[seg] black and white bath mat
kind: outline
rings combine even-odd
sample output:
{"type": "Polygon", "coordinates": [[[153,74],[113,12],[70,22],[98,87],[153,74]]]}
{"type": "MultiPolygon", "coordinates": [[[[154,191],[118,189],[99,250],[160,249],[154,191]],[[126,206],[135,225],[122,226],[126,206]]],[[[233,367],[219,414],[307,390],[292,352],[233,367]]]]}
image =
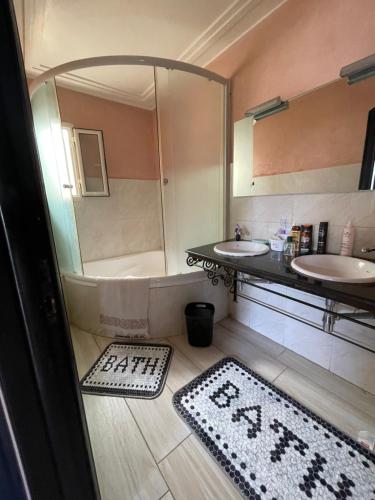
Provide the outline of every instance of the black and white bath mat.
{"type": "Polygon", "coordinates": [[[195,432],[202,442],[245,497],[254,500],[290,500],[311,498],[321,500],[350,499],[375,500],[375,456],[350,438],[291,398],[238,361],[232,358],[225,358],[178,391],[173,398],[176,410],[195,432]]]}
{"type": "Polygon", "coordinates": [[[163,389],[171,360],[173,350],[171,346],[162,344],[136,343],[116,343],[109,345],[82,380],[81,385],[82,392],[100,395],[111,395],[127,397],[152,399],[160,395],[163,389]]]}

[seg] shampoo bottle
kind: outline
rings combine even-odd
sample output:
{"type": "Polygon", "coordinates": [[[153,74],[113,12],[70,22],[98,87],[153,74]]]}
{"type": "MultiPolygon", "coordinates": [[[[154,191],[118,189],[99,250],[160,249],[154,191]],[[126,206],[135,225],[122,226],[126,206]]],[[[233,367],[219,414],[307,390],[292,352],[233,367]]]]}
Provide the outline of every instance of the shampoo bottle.
{"type": "Polygon", "coordinates": [[[320,222],[319,229],[318,237],[317,250],[317,254],[324,254],[326,253],[327,239],[328,226],[328,222],[320,222]]]}
{"type": "Polygon", "coordinates": [[[351,256],[352,254],[354,238],[354,234],[355,230],[353,225],[351,221],[348,221],[344,228],[343,233],[341,247],[340,255],[347,256],[351,256]]]}
{"type": "Polygon", "coordinates": [[[295,254],[298,255],[299,255],[300,247],[301,231],[301,227],[299,225],[293,224],[291,231],[291,235],[295,244],[295,254]]]}

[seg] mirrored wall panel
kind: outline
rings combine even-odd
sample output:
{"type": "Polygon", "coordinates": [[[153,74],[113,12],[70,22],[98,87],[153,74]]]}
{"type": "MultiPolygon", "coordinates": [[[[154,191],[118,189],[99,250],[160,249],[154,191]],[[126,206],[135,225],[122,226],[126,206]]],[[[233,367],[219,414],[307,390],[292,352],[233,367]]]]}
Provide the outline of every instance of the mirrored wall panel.
{"type": "Polygon", "coordinates": [[[233,196],[250,196],[301,193],[350,192],[357,190],[359,185],[369,111],[375,106],[375,78],[370,78],[350,86],[345,80],[341,79],[290,100],[287,109],[272,115],[256,120],[252,117],[245,118],[234,125],[233,196]]]}

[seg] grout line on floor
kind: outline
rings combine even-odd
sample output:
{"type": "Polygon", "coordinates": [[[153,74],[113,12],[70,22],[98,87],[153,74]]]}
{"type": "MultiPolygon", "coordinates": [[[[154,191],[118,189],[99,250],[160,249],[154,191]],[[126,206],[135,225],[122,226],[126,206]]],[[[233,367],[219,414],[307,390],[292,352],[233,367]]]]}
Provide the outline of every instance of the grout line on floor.
{"type": "Polygon", "coordinates": [[[141,435],[147,446],[148,450],[149,450],[154,461],[157,466],[157,462],[153,453],[147,441],[135,416],[128,402],[126,397],[124,397],[125,402],[136,424],[141,435]]]}
{"type": "MultiPolygon", "coordinates": [[[[266,349],[256,344],[249,339],[242,335],[240,335],[241,339],[242,340],[254,346],[262,351],[267,355],[271,357],[276,360],[286,351],[289,349],[259,332],[251,328],[244,324],[239,323],[245,327],[250,329],[254,333],[263,337],[269,341],[280,346],[283,350],[276,356],[273,355],[266,349]]],[[[219,322],[219,325],[230,333],[239,335],[238,332],[230,330],[229,328],[219,322]]],[[[238,321],[233,318],[230,318],[236,321],[238,321]]]]}
{"type": "MultiPolygon", "coordinates": [[[[162,462],[172,453],[179,447],[190,437],[194,434],[193,433],[191,430],[188,435],[179,443],[162,458],[157,464],[159,466],[161,462],[162,462]]],[[[160,468],[159,469],[160,471],[160,468]]]]}
{"type": "Polygon", "coordinates": [[[167,487],[167,491],[163,494],[162,498],[170,491],[170,487],[167,481],[159,467],[158,463],[155,458],[154,454],[153,454],[148,442],[143,433],[138,423],[138,422],[131,409],[126,398],[124,398],[126,404],[131,414],[146,445],[150,453],[157,468],[167,487]]]}
{"type": "Polygon", "coordinates": [[[276,377],[269,381],[273,384],[274,384],[277,379],[290,367],[286,366],[282,369],[282,370],[276,377]]]}
{"type": "MultiPolygon", "coordinates": [[[[207,371],[206,370],[202,370],[202,368],[195,363],[194,359],[193,359],[187,355],[172,343],[174,349],[179,352],[179,354],[188,359],[194,366],[196,368],[203,373],[203,371],[207,371]]],[[[214,345],[213,343],[210,345],[214,345]]],[[[215,345],[214,347],[216,347],[215,345]]]]}
{"type": "Polygon", "coordinates": [[[288,348],[284,348],[276,357],[277,360],[279,360],[280,356],[282,356],[284,354],[286,354],[284,353],[290,350],[288,348]]]}
{"type": "Polygon", "coordinates": [[[187,436],[181,441],[164,457],[158,462],[157,461],[150,447],[148,442],[143,433],[139,425],[137,420],[130,407],[126,398],[123,398],[135,422],[142,437],[145,442],[148,449],[154,461],[154,462],[158,469],[161,476],[164,480],[168,488],[161,498],[163,498],[167,493],[171,491],[170,486],[167,480],[164,476],[159,466],[160,463],[183,443],[192,433],[190,432],[188,436],[187,436]]]}
{"type": "Polygon", "coordinates": [[[158,500],[163,500],[168,494],[169,492],[169,494],[172,498],[174,500],[174,497],[171,492],[169,488],[168,491],[159,498],[158,500]]]}

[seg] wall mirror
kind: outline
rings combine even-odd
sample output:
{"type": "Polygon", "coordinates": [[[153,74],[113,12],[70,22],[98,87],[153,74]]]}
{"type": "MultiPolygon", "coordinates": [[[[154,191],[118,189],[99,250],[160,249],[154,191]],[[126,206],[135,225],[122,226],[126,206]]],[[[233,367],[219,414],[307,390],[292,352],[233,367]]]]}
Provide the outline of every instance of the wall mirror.
{"type": "Polygon", "coordinates": [[[366,135],[372,134],[372,140],[368,139],[368,164],[366,177],[367,181],[362,183],[362,189],[372,189],[367,177],[373,177],[374,149],[374,122],[367,127],[369,112],[375,106],[375,78],[372,77],[352,85],[341,79],[289,100],[289,106],[278,106],[278,113],[270,115],[265,114],[246,117],[234,124],[233,187],[233,196],[252,196],[303,193],[354,192],[360,187],[361,169],[366,135]]]}

